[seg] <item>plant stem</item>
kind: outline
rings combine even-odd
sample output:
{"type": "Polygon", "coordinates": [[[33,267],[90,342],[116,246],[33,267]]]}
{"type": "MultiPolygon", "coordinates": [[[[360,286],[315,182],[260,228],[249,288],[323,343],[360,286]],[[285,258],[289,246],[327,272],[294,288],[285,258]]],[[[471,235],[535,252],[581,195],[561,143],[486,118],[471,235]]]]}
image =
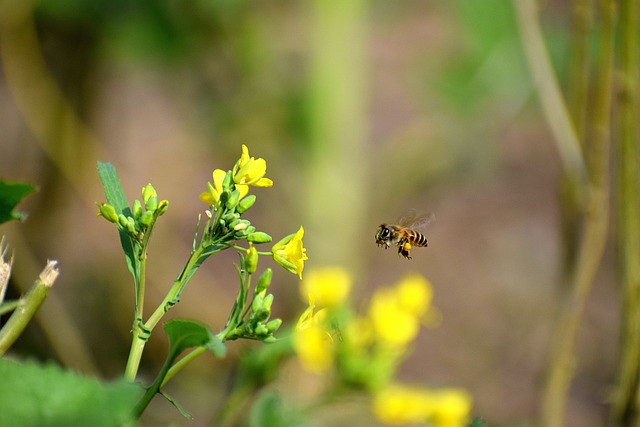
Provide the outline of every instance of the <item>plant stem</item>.
{"type": "Polygon", "coordinates": [[[559,427],[564,425],[564,415],[574,368],[574,352],[577,333],[604,250],[608,233],[609,173],[610,124],[614,56],[615,0],[600,0],[600,49],[596,75],[596,85],[593,115],[593,139],[589,145],[585,144],[589,184],[587,188],[587,200],[582,237],[578,251],[570,293],[562,303],[552,342],[550,365],[543,393],[541,424],[548,427],[559,427]]]}
{"type": "Polygon", "coordinates": [[[0,356],[6,352],[21,334],[29,322],[33,317],[45,299],[50,289],[58,275],[58,271],[56,267],[56,261],[49,261],[47,265],[24,298],[19,300],[18,306],[0,332],[0,356]]]}
{"type": "MultiPolygon", "coordinates": [[[[569,179],[578,189],[585,190],[587,181],[586,168],[575,129],[572,123],[550,60],[544,44],[544,40],[540,26],[537,5],[535,0],[515,0],[514,4],[521,36],[524,52],[529,64],[542,109],[556,144],[566,173],[569,179]]],[[[580,201],[585,198],[579,197],[580,201]]]]}
{"type": "Polygon", "coordinates": [[[637,81],[640,76],[637,47],[640,34],[638,30],[640,7],[638,0],[623,0],[620,4],[620,53],[618,110],[620,115],[619,126],[619,139],[617,147],[618,170],[616,187],[617,197],[617,250],[619,278],[622,286],[622,314],[620,359],[615,388],[612,396],[611,425],[617,426],[628,425],[640,425],[640,394],[638,388],[640,384],[640,343],[638,339],[640,332],[640,254],[640,200],[638,199],[640,178],[638,136],[636,129],[639,110],[637,95],[638,86],[637,81]]]}
{"type": "Polygon", "coordinates": [[[187,282],[190,279],[192,270],[204,251],[204,248],[201,246],[191,253],[185,266],[176,280],[173,284],[163,300],[145,323],[141,324],[142,320],[136,322],[133,327],[133,334],[132,343],[125,371],[125,378],[130,381],[135,381],[143,351],[147,340],[152,331],[165,313],[174,305],[187,282]]]}

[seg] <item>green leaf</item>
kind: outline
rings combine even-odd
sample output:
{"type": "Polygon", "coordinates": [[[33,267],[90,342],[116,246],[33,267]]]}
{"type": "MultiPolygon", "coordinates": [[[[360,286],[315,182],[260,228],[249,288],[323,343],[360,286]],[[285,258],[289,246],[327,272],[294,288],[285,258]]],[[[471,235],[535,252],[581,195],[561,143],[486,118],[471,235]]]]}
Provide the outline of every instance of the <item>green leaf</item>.
{"type": "Polygon", "coordinates": [[[88,425],[96,427],[121,425],[133,421],[132,410],[136,401],[142,394],[142,389],[137,385],[122,381],[111,383],[103,383],[93,378],[85,377],[63,370],[54,364],[42,365],[32,362],[20,363],[6,359],[0,359],[0,400],[2,407],[0,414],[0,425],[41,426],[57,426],[88,425]]]}
{"type": "Polygon", "coordinates": [[[159,394],[165,398],[168,401],[186,418],[190,420],[193,420],[193,416],[187,411],[174,399],[164,392],[160,390],[159,394]]]}
{"type": "MultiPolygon", "coordinates": [[[[128,201],[117,176],[115,167],[110,163],[98,162],[98,173],[102,183],[107,201],[116,211],[116,213],[125,215],[125,217],[130,217],[132,214],[128,201]]],[[[137,284],[138,283],[137,274],[137,257],[135,254],[133,243],[131,238],[124,230],[119,230],[120,241],[126,258],[128,268],[137,284]]]]}
{"type": "Polygon", "coordinates": [[[3,180],[0,180],[0,224],[12,220],[23,220],[28,216],[24,213],[14,209],[25,196],[35,191],[35,187],[28,184],[7,182],[3,180]]]}
{"type": "Polygon", "coordinates": [[[226,347],[222,341],[212,333],[206,325],[195,321],[178,319],[174,319],[164,324],[164,329],[169,338],[170,344],[170,353],[174,358],[187,348],[203,346],[210,350],[218,357],[223,357],[226,351],[226,347]]]}
{"type": "Polygon", "coordinates": [[[281,397],[277,391],[271,390],[261,394],[251,408],[248,425],[250,427],[287,427],[295,425],[300,425],[300,420],[296,420],[296,414],[289,411],[285,411],[281,397]]]}

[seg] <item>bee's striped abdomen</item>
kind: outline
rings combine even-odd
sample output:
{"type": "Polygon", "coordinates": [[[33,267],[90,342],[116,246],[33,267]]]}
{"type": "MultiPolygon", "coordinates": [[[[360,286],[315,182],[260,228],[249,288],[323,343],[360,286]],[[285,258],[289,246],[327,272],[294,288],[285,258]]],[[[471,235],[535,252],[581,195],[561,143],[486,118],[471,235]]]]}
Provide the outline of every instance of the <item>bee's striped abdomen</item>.
{"type": "Polygon", "coordinates": [[[416,231],[412,230],[410,230],[409,235],[409,239],[408,239],[411,244],[418,247],[426,247],[427,245],[427,237],[422,234],[416,231]]]}

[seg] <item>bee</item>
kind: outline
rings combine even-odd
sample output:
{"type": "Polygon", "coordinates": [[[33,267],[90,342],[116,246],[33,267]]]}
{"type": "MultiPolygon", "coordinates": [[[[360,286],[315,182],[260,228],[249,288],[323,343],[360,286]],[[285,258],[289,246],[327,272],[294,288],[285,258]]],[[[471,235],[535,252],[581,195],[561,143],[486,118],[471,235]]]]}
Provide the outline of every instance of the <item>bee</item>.
{"type": "Polygon", "coordinates": [[[398,249],[398,253],[408,259],[411,259],[410,252],[412,246],[419,247],[427,247],[427,240],[426,236],[416,230],[424,227],[435,219],[434,213],[429,213],[417,216],[415,209],[409,209],[399,217],[396,224],[382,224],[379,226],[375,236],[376,244],[386,249],[395,244],[398,249]]]}

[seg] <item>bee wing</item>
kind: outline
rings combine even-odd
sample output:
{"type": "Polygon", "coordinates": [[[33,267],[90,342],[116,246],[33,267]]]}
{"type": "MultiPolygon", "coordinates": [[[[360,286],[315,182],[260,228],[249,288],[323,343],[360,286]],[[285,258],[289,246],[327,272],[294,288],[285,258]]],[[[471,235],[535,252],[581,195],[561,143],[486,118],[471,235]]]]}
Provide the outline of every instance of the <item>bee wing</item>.
{"type": "Polygon", "coordinates": [[[406,210],[398,217],[397,221],[396,219],[396,224],[405,227],[413,223],[416,217],[416,211],[414,208],[410,208],[406,210]]]}
{"type": "Polygon", "coordinates": [[[431,212],[419,215],[416,215],[415,209],[410,209],[404,212],[398,220],[398,224],[404,227],[409,228],[415,230],[419,230],[425,228],[429,224],[435,221],[435,214],[431,212]]]}

